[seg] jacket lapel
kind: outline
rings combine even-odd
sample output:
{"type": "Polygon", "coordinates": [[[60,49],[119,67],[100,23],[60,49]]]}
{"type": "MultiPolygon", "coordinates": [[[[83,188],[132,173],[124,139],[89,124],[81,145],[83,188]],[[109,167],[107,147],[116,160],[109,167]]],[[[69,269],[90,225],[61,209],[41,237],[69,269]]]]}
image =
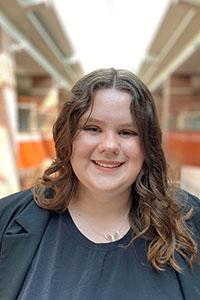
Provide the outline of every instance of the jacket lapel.
{"type": "Polygon", "coordinates": [[[1,258],[0,263],[0,274],[4,274],[3,275],[0,281],[0,285],[1,297],[5,300],[16,299],[23,282],[26,274],[29,268],[33,257],[37,249],[41,239],[43,235],[47,224],[50,217],[50,213],[46,210],[40,208],[36,205],[34,201],[31,201],[27,207],[23,210],[22,210],[20,214],[15,217],[9,225],[4,235],[2,246],[1,258]]]}

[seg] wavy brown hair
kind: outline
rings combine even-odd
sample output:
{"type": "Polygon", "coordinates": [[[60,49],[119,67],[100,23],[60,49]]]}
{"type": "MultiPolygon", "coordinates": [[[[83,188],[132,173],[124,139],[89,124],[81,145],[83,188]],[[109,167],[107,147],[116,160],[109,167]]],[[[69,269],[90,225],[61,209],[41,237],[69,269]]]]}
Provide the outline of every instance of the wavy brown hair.
{"type": "Polygon", "coordinates": [[[112,88],[130,93],[132,99],[130,109],[137,126],[142,150],[144,155],[144,161],[142,169],[133,185],[133,199],[132,208],[130,212],[130,220],[132,228],[134,234],[131,243],[139,237],[148,239],[148,260],[156,270],[161,271],[165,269],[166,264],[170,264],[178,273],[182,270],[175,257],[176,251],[192,266],[197,254],[197,247],[191,233],[186,225],[186,220],[191,217],[191,211],[184,214],[181,209],[180,205],[175,198],[168,183],[166,162],[162,148],[162,137],[154,102],[151,93],[143,83],[133,74],[126,70],[115,70],[114,68],[97,70],[85,76],[76,83],[71,90],[71,94],[65,103],[53,127],[53,136],[55,143],[56,157],[51,166],[46,169],[39,183],[33,189],[33,194],[38,205],[46,209],[62,212],[66,210],[70,200],[76,193],[78,182],[70,163],[70,159],[72,151],[72,142],[77,132],[77,128],[80,118],[88,109],[92,107],[94,92],[99,89],[112,88]]]}

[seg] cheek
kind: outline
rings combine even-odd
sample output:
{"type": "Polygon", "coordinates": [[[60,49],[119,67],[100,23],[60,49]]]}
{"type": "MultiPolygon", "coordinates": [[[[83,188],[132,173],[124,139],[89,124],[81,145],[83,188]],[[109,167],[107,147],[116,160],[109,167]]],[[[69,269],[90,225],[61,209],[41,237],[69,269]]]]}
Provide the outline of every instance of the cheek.
{"type": "Polygon", "coordinates": [[[83,134],[80,134],[74,141],[72,147],[72,155],[71,159],[74,159],[82,156],[82,157],[90,153],[93,149],[96,146],[97,142],[95,138],[92,138],[87,135],[83,134]]]}
{"type": "Polygon", "coordinates": [[[131,141],[125,145],[124,146],[125,151],[127,156],[131,159],[140,159],[142,161],[144,160],[144,156],[142,151],[141,148],[140,144],[138,140],[134,140],[136,141],[131,141]]]}

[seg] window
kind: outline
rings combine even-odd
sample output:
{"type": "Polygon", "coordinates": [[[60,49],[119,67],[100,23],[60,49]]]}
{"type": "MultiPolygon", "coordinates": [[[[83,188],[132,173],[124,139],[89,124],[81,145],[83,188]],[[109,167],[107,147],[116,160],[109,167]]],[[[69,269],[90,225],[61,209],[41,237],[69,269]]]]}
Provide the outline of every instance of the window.
{"type": "Polygon", "coordinates": [[[19,122],[19,131],[22,132],[29,132],[30,130],[30,117],[31,111],[28,109],[19,109],[19,116],[18,114],[19,122]]]}
{"type": "Polygon", "coordinates": [[[200,111],[196,110],[198,111],[184,112],[180,112],[178,116],[177,117],[176,124],[177,130],[183,131],[181,130],[194,131],[199,131],[200,129],[200,111]]]}
{"type": "Polygon", "coordinates": [[[25,133],[33,132],[38,130],[38,115],[37,108],[36,104],[32,103],[19,103],[18,106],[18,124],[19,132],[27,132],[25,133]]]}

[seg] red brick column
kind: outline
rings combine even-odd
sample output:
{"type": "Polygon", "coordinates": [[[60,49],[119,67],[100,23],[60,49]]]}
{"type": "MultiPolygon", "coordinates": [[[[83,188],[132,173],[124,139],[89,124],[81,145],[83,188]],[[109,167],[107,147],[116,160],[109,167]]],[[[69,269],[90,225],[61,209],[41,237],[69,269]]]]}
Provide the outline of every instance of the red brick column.
{"type": "Polygon", "coordinates": [[[17,127],[17,106],[16,91],[15,72],[15,68],[13,59],[11,55],[2,49],[0,52],[0,144],[1,142],[0,151],[0,163],[1,167],[0,174],[0,198],[8,194],[13,193],[19,190],[19,184],[18,173],[16,165],[16,157],[17,145],[16,141],[17,127]]]}
{"type": "Polygon", "coordinates": [[[176,175],[174,176],[178,179],[180,170],[183,165],[199,166],[200,162],[200,158],[197,157],[197,150],[200,146],[199,133],[191,121],[191,116],[199,114],[200,94],[194,87],[192,78],[190,76],[182,75],[173,75],[167,79],[163,86],[162,95],[161,124],[163,131],[163,137],[164,141],[163,143],[166,155],[170,164],[175,171],[176,175]],[[186,150],[190,148],[190,151],[186,150]]]}

